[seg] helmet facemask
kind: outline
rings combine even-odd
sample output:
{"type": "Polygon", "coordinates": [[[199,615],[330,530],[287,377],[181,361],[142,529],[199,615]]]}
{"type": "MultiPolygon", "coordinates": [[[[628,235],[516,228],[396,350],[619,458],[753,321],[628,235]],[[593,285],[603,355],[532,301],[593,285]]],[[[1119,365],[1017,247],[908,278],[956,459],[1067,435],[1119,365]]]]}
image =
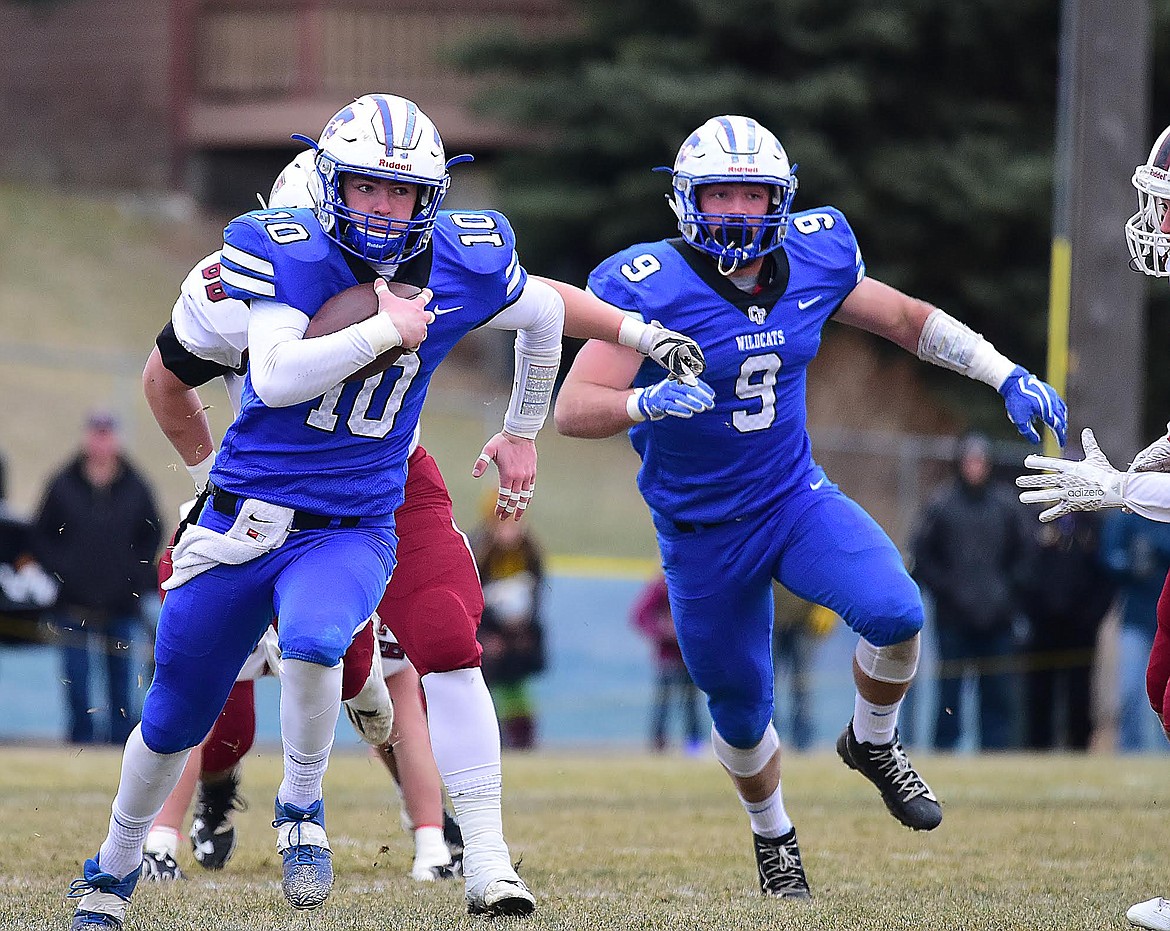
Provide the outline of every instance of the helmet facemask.
{"type": "Polygon", "coordinates": [[[1131,258],[1131,267],[1153,277],[1169,277],[1170,271],[1167,266],[1170,261],[1170,235],[1162,230],[1170,200],[1170,127],[1164,130],[1155,143],[1147,162],[1136,169],[1131,181],[1138,193],[1138,211],[1125,223],[1125,235],[1131,258]]]}

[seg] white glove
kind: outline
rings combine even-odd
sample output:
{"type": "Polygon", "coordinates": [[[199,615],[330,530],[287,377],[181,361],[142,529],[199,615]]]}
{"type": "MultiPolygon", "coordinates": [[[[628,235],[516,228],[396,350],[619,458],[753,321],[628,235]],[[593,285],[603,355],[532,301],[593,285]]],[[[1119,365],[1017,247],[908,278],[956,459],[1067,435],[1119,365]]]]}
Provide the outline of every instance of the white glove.
{"type": "Polygon", "coordinates": [[[1091,429],[1087,428],[1082,431],[1082,444],[1086,458],[1080,462],[1029,454],[1024,463],[1026,468],[1051,471],[1038,475],[1028,474],[1017,477],[1016,486],[1042,490],[1022,492],[1019,496],[1020,501],[1027,504],[1037,503],[1054,505],[1038,515],[1041,522],[1048,522],[1075,511],[1095,511],[1103,508],[1126,507],[1124,496],[1130,473],[1120,472],[1113,467],[1099,448],[1091,429]]]}
{"type": "MultiPolygon", "coordinates": [[[[1129,472],[1170,472],[1170,436],[1163,436],[1152,443],[1135,457],[1129,467],[1129,472]]],[[[1170,423],[1167,427],[1170,434],[1170,423]]]]}
{"type": "Polygon", "coordinates": [[[627,316],[622,322],[619,332],[619,344],[632,348],[656,362],[677,379],[692,385],[705,369],[705,361],[701,348],[693,339],[675,331],[664,328],[657,320],[647,324],[627,316]]]}

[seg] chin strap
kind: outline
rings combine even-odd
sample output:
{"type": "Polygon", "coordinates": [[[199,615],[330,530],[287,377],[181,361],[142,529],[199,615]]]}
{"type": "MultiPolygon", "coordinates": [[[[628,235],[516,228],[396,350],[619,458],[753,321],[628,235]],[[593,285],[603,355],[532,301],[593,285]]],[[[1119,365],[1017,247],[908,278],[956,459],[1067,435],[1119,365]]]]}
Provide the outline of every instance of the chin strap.
{"type": "Polygon", "coordinates": [[[730,267],[724,269],[724,260],[727,256],[726,251],[719,256],[717,263],[717,270],[722,276],[727,277],[733,274],[738,268],[741,262],[741,256],[737,255],[732,258],[730,267]]]}

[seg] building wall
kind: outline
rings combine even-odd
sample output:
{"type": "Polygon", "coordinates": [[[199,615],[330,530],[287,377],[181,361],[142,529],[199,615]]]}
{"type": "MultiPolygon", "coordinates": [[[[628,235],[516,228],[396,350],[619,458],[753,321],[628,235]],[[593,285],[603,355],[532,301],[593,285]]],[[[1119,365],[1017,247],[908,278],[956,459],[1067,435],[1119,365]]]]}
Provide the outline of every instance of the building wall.
{"type": "Polygon", "coordinates": [[[71,187],[159,187],[166,183],[170,171],[171,135],[169,111],[168,48],[169,11],[166,3],[145,3],[139,0],[65,0],[16,3],[0,0],[0,125],[5,126],[5,143],[0,148],[0,178],[42,184],[61,184],[71,187]]]}
{"type": "Polygon", "coordinates": [[[486,85],[461,77],[450,60],[450,50],[468,37],[504,31],[538,32],[572,28],[567,3],[562,0],[308,0],[296,3],[267,0],[0,0],[0,118],[9,132],[0,153],[0,179],[120,188],[198,187],[199,168],[211,154],[289,148],[291,132],[313,135],[346,100],[371,90],[398,93],[416,100],[440,127],[448,146],[488,150],[515,142],[512,131],[474,116],[471,101],[486,85]]]}

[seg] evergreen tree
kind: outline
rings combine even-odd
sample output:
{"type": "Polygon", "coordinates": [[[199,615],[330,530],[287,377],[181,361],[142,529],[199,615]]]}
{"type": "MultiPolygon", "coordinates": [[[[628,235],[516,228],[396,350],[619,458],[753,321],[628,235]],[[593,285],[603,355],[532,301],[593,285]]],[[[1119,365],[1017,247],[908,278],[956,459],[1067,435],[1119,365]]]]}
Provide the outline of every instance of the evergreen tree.
{"type": "MultiPolygon", "coordinates": [[[[795,210],[831,203],[846,212],[872,275],[954,312],[1034,371],[1043,371],[1051,227],[1052,158],[1058,66],[1059,0],[772,0],[577,0],[580,29],[546,38],[507,36],[483,38],[460,54],[463,64],[491,62],[492,90],[478,102],[486,113],[525,129],[539,144],[503,153],[497,163],[504,208],[515,223],[528,268],[580,282],[598,260],[631,243],[671,235],[675,220],[663,200],[670,179],[648,169],[670,163],[686,134],[712,115],[737,112],[757,118],[775,132],[800,170],[795,210]]],[[[1170,117],[1170,94],[1155,95],[1155,135],[1170,117]]],[[[982,415],[1001,427],[1002,413],[983,392],[982,415]]],[[[1167,23],[1170,0],[1154,0],[1155,23],[1167,23]]],[[[970,389],[948,378],[939,384],[971,401],[970,389]]],[[[1169,396],[1154,401],[1162,418],[1170,411],[1169,396]]],[[[1160,59],[1167,31],[1154,28],[1160,59]]],[[[1151,371],[1158,365],[1159,346],[1151,345],[1151,371]]],[[[1170,90],[1160,70],[1156,86],[1170,90]]]]}

